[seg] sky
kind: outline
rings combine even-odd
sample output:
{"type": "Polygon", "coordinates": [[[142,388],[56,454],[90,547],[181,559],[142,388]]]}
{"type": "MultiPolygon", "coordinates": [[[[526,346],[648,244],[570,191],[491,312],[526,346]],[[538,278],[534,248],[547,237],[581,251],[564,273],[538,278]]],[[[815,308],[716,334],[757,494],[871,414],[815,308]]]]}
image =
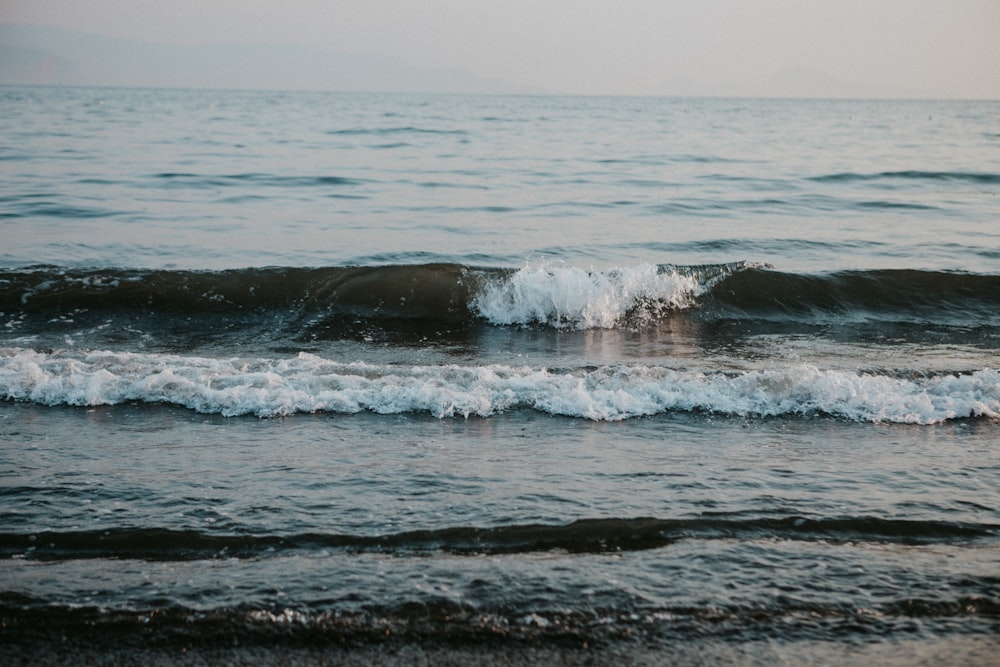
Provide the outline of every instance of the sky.
{"type": "Polygon", "coordinates": [[[1000,98],[1000,0],[271,0],[0,0],[0,24],[38,24],[161,44],[187,46],[238,43],[293,45],[392,58],[409,66],[460,69],[487,78],[554,93],[632,95],[683,94],[808,96],[824,90],[866,97],[1000,98]]]}

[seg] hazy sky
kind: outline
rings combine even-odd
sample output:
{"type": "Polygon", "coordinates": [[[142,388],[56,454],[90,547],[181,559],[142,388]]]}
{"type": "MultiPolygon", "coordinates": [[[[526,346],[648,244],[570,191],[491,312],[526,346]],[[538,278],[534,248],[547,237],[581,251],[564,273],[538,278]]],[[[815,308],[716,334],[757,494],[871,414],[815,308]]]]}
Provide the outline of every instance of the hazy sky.
{"type": "Polygon", "coordinates": [[[654,94],[680,92],[719,94],[770,94],[809,86],[823,80],[871,95],[1000,98],[1000,0],[258,0],[0,0],[0,23],[32,23],[169,44],[249,42],[295,43],[353,53],[386,55],[419,66],[460,68],[478,75],[556,92],[595,94],[654,94]]]}

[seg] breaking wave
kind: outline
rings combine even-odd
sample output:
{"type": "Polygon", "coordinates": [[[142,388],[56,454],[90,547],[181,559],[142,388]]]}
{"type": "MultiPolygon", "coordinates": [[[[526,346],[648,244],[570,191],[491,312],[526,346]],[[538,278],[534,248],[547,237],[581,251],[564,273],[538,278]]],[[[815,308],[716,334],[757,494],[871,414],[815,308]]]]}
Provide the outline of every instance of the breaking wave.
{"type": "Polygon", "coordinates": [[[183,271],[112,269],[72,270],[47,267],[0,273],[0,317],[6,317],[8,331],[21,326],[20,321],[40,316],[42,324],[70,313],[162,317],[166,324],[180,316],[273,316],[298,324],[340,317],[364,317],[391,327],[394,320],[552,327],[564,329],[616,328],[642,325],[679,311],[694,311],[709,319],[777,319],[809,322],[858,319],[941,324],[969,327],[1000,326],[1000,275],[912,270],[847,271],[824,274],[799,274],[777,271],[761,264],[741,262],[706,266],[641,265],[596,271],[565,265],[533,264],[517,269],[471,267],[455,264],[437,264],[310,268],[275,267],[222,271],[183,271]]]}
{"type": "Polygon", "coordinates": [[[676,412],[703,412],[737,416],[829,415],[853,421],[929,424],[962,418],[1000,418],[1000,370],[985,369],[965,374],[942,374],[913,377],[824,369],[808,365],[734,373],[681,370],[641,364],[559,369],[490,365],[401,366],[335,362],[305,352],[289,359],[226,359],[126,352],[37,351],[19,348],[0,349],[0,398],[51,405],[97,406],[135,401],[177,405],[205,413],[270,417],[319,412],[351,414],[365,411],[382,414],[423,413],[441,418],[487,416],[525,408],[553,415],[611,421],[676,412]]]}

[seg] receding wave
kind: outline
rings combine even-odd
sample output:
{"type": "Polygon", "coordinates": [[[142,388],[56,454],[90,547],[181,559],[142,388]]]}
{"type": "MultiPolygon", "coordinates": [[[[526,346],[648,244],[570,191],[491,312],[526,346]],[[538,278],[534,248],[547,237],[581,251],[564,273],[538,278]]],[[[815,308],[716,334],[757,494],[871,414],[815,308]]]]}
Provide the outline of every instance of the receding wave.
{"type": "MultiPolygon", "coordinates": [[[[111,664],[110,654],[125,664],[182,662],[186,656],[221,655],[237,664],[337,664],[342,655],[344,664],[398,664],[400,645],[419,643],[418,652],[402,652],[404,656],[418,655],[420,664],[439,655],[444,664],[489,663],[520,664],[632,664],[630,649],[652,657],[634,664],[714,664],[764,664],[760,656],[743,650],[763,634],[775,641],[828,645],[830,635],[873,648],[891,664],[990,664],[985,657],[996,651],[992,637],[1000,607],[994,598],[961,590],[945,596],[901,598],[857,608],[821,601],[797,602],[793,596],[776,594],[771,602],[664,606],[651,604],[580,607],[497,601],[474,604],[441,597],[393,602],[392,596],[361,609],[316,609],[298,604],[239,605],[214,608],[163,603],[117,610],[77,604],[54,604],[32,596],[0,595],[0,619],[14,650],[14,664],[70,664],[83,658],[83,664],[111,664]],[[922,640],[916,649],[894,643],[881,650],[872,639],[898,632],[901,625],[909,632],[965,633],[965,640],[940,645],[922,640]],[[367,646],[379,647],[374,653],[358,656],[338,650],[363,650],[367,646]]],[[[839,665],[843,654],[819,653],[839,665]]]]}
{"type": "Polygon", "coordinates": [[[829,563],[830,549],[839,544],[850,550],[906,547],[978,550],[993,549],[1000,526],[990,523],[894,519],[868,516],[788,517],[590,518],[560,524],[506,524],[490,527],[464,525],[372,535],[319,533],[261,534],[123,527],[92,530],[0,534],[0,556],[23,564],[86,571],[97,561],[123,564],[140,582],[122,602],[74,598],[72,588],[46,596],[15,590],[0,592],[0,620],[13,644],[39,642],[51,656],[51,646],[69,646],[75,658],[80,647],[116,647],[135,630],[182,655],[191,646],[273,643],[286,652],[289,645],[400,641],[467,642],[481,647],[484,641],[529,642],[530,647],[598,645],[608,640],[689,640],[693,637],[758,638],[762,631],[806,639],[885,633],[905,627],[989,635],[1000,612],[994,592],[998,580],[989,574],[938,576],[939,592],[915,597],[909,587],[886,585],[856,607],[827,594],[805,595],[794,571],[774,570],[760,595],[737,594],[729,602],[695,594],[688,585],[659,600],[632,589],[595,591],[600,581],[587,579],[552,592],[532,578],[526,586],[514,581],[495,585],[464,572],[449,572],[448,582],[463,593],[422,586],[379,589],[368,595],[347,590],[342,595],[314,585],[315,594],[285,595],[273,581],[242,578],[236,595],[227,595],[225,588],[189,593],[182,584],[187,577],[215,576],[210,562],[274,572],[274,567],[300,569],[304,563],[364,562],[364,553],[386,558],[390,570],[407,561],[456,567],[456,559],[511,556],[523,562],[538,552],[545,559],[595,555],[601,560],[631,553],[627,558],[643,558],[642,551],[664,549],[647,557],[658,560],[674,548],[731,559],[738,544],[740,560],[760,558],[753,549],[777,545],[796,554],[814,543],[829,563]],[[145,572],[151,563],[164,563],[182,590],[166,591],[145,572]]]}
{"type": "Polygon", "coordinates": [[[272,417],[304,413],[426,413],[440,418],[487,417],[514,410],[528,409],[559,416],[612,421],[677,412],[700,412],[739,416],[830,415],[854,421],[929,424],[964,418],[1000,418],[1000,369],[983,369],[972,373],[928,375],[917,377],[822,369],[807,365],[733,373],[682,370],[643,364],[557,369],[495,365],[408,366],[334,362],[305,352],[289,359],[228,359],[131,352],[38,351],[21,348],[0,349],[0,398],[51,405],[97,406],[137,401],[177,405],[204,413],[272,417]]]}
{"type": "Polygon", "coordinates": [[[812,518],[790,517],[749,519],[709,518],[686,519],[636,518],[583,519],[564,524],[515,524],[492,527],[462,526],[376,535],[311,533],[286,535],[232,534],[153,528],[126,528],[79,531],[0,534],[0,551],[4,556],[36,560],[57,560],[106,558],[178,561],[218,558],[247,558],[274,557],[291,551],[338,550],[348,552],[406,553],[439,552],[461,555],[503,554],[558,550],[573,553],[597,553],[657,549],[683,539],[743,541],[764,538],[811,541],[916,544],[994,539],[1000,535],[1000,526],[994,525],[878,518],[874,517],[812,518]]]}
{"type": "Polygon", "coordinates": [[[383,320],[419,320],[580,329],[640,326],[680,311],[697,312],[701,318],[785,319],[806,321],[867,319],[977,327],[1000,326],[1000,275],[911,270],[846,271],[826,274],[796,274],[777,271],[756,263],[739,263],[701,266],[644,265],[598,270],[561,265],[535,264],[518,269],[468,267],[456,264],[435,264],[310,268],[262,268],[222,271],[80,270],[40,268],[0,273],[0,311],[11,321],[32,314],[55,318],[71,313],[140,312],[148,316],[266,314],[305,324],[343,315],[383,320]]]}

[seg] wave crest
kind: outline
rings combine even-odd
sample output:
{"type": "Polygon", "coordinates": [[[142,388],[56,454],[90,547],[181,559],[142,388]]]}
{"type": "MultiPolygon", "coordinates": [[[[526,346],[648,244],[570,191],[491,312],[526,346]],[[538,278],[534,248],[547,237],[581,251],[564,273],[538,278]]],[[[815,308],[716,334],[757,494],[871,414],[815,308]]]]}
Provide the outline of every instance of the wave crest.
{"type": "Polygon", "coordinates": [[[786,273],[752,262],[693,266],[643,264],[600,271],[558,264],[530,264],[520,269],[479,268],[447,263],[433,264],[300,268],[280,267],[219,271],[80,270],[45,267],[0,273],[0,315],[8,317],[8,329],[30,333],[29,327],[48,332],[50,321],[144,317],[154,329],[170,325],[178,316],[223,320],[220,325],[251,327],[265,317],[287,325],[293,338],[315,324],[362,319],[388,330],[423,322],[466,325],[479,321],[497,325],[539,326],[573,330],[643,326],[679,311],[697,309],[700,320],[776,320],[804,323],[856,321],[882,321],[978,328],[1000,326],[1000,275],[918,270],[878,270],[809,274],[786,273]]]}
{"type": "Polygon", "coordinates": [[[500,325],[537,324],[571,329],[613,328],[626,324],[640,324],[657,318],[667,312],[692,307],[709,286],[722,277],[750,265],[722,265],[710,271],[694,269],[685,270],[648,264],[605,271],[590,271],[575,267],[542,265],[526,267],[501,280],[487,281],[469,304],[473,311],[491,323],[500,325]]]}
{"type": "Polygon", "coordinates": [[[439,418],[489,416],[516,409],[531,409],[550,414],[601,421],[614,421],[673,412],[700,412],[759,417],[826,414],[854,421],[925,424],[972,417],[1000,419],[1000,370],[984,369],[968,374],[945,374],[914,378],[826,369],[805,365],[737,373],[678,370],[652,365],[618,365],[564,370],[500,365],[466,366],[404,366],[333,362],[304,352],[291,359],[219,359],[156,354],[101,352],[39,352],[23,349],[1,349],[0,354],[0,398],[52,405],[102,405],[136,401],[174,404],[205,413],[273,417],[315,412],[354,413],[366,411],[383,414],[428,413],[439,418]]]}

